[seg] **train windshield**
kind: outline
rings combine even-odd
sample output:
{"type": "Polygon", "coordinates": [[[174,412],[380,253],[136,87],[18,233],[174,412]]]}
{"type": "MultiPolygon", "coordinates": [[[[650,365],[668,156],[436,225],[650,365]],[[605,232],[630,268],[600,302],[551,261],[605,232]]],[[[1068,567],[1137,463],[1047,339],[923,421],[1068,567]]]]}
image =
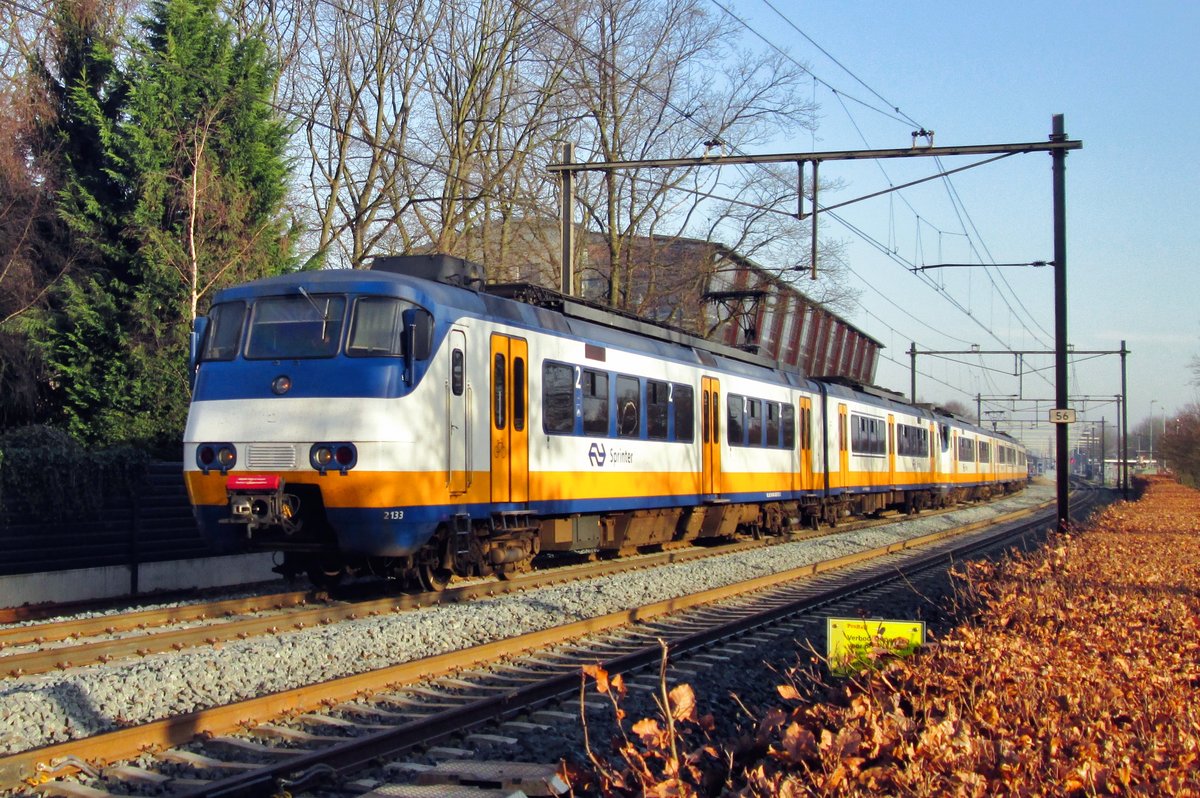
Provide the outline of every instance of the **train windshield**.
{"type": "Polygon", "coordinates": [[[301,294],[295,296],[263,298],[254,303],[244,356],[249,359],[294,359],[332,357],[337,354],[340,343],[346,304],[346,297],[338,295],[314,295],[302,290],[301,294]]]}

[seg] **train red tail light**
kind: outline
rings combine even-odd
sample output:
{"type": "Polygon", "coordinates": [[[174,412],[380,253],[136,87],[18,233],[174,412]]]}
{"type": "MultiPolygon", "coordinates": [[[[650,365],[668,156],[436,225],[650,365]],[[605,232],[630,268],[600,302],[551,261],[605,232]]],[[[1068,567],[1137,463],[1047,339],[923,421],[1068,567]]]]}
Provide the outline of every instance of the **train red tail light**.
{"type": "Polygon", "coordinates": [[[357,464],[357,449],[353,443],[342,442],[334,443],[315,443],[310,450],[310,465],[323,476],[330,470],[335,470],[344,475],[357,464]]]}
{"type": "Polygon", "coordinates": [[[237,462],[236,448],[231,443],[201,443],[196,450],[196,464],[206,476],[211,470],[218,470],[221,475],[225,475],[237,462]]]}

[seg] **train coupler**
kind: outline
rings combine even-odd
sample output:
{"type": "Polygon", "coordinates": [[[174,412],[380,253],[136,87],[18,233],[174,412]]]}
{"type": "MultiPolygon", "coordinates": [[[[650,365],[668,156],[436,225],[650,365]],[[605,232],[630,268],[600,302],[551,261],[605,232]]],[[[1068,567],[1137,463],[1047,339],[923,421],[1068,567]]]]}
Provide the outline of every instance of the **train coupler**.
{"type": "Polygon", "coordinates": [[[229,504],[230,516],[224,523],[246,524],[248,534],[258,529],[280,527],[286,534],[291,535],[299,531],[304,524],[299,512],[300,504],[298,497],[284,492],[285,486],[284,480],[276,475],[232,475],[227,478],[226,487],[229,504]]]}

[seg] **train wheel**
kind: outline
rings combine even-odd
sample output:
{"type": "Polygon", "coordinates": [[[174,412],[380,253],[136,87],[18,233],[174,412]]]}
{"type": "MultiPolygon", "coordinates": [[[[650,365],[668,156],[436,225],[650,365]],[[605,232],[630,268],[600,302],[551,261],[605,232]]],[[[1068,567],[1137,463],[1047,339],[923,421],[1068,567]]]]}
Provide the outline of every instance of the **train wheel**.
{"type": "Polygon", "coordinates": [[[421,584],[424,589],[431,592],[439,592],[445,589],[448,585],[453,575],[450,570],[444,569],[431,564],[422,564],[419,568],[418,576],[421,584]]]}
{"type": "Polygon", "coordinates": [[[340,583],[344,574],[343,571],[329,571],[317,566],[313,566],[308,569],[308,577],[315,590],[321,593],[327,593],[337,587],[340,583]]]}

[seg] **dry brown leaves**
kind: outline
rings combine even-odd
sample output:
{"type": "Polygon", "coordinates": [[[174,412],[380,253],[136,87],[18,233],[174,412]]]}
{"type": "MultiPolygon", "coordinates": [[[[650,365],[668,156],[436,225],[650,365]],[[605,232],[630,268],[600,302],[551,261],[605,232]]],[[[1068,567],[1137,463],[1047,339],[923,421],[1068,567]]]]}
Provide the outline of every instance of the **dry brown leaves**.
{"type": "Polygon", "coordinates": [[[1076,534],[1057,537],[1038,554],[1001,564],[971,564],[962,576],[966,593],[982,603],[979,615],[912,659],[894,660],[844,683],[809,688],[801,676],[778,690],[784,705],[762,718],[755,738],[728,743],[720,756],[707,743],[680,749],[680,731],[670,723],[677,717],[695,718],[694,696],[672,696],[663,708],[667,725],[641,721],[623,753],[632,766],[607,784],[606,794],[704,794],[845,796],[891,794],[919,796],[1134,795],[1200,796],[1200,494],[1164,479],[1154,479],[1138,502],[1112,505],[1076,534]],[[703,777],[702,766],[727,765],[719,778],[703,777]]]}
{"type": "Polygon", "coordinates": [[[1165,480],[1153,480],[1140,502],[1115,504],[1098,515],[1084,532],[1056,539],[1038,555],[1000,565],[971,564],[964,578],[985,606],[975,623],[959,628],[916,659],[891,662],[876,674],[865,673],[831,700],[795,700],[785,719],[767,719],[775,728],[766,761],[749,773],[745,794],[865,795],[883,792],[916,795],[1200,795],[1200,497],[1199,493],[1165,480]]]}

